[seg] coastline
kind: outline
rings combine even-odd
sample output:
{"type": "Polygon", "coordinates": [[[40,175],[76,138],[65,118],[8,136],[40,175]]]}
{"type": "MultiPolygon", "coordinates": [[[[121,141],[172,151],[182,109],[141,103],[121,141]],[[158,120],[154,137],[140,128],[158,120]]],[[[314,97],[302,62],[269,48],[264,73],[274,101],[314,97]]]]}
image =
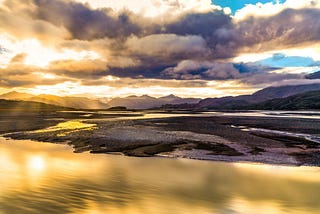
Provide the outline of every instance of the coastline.
{"type": "Polygon", "coordinates": [[[109,116],[93,115],[88,118],[83,118],[75,114],[71,116],[63,116],[65,122],[57,121],[48,117],[39,130],[39,124],[29,125],[29,132],[24,129],[9,133],[2,133],[4,137],[15,139],[28,139],[42,142],[59,143],[67,143],[73,147],[75,152],[108,153],[106,154],[119,153],[129,156],[144,157],[163,156],[173,158],[186,158],[190,159],[232,162],[248,162],[281,165],[302,166],[320,166],[320,144],[301,137],[293,137],[282,135],[278,133],[262,133],[253,130],[245,131],[238,127],[263,128],[268,128],[272,130],[293,131],[302,130],[308,134],[317,134],[320,124],[311,119],[291,118],[273,118],[265,117],[261,118],[249,117],[213,116],[206,117],[194,115],[190,116],[178,116],[173,114],[172,117],[148,119],[133,119],[129,117],[119,120],[114,120],[109,116]]]}

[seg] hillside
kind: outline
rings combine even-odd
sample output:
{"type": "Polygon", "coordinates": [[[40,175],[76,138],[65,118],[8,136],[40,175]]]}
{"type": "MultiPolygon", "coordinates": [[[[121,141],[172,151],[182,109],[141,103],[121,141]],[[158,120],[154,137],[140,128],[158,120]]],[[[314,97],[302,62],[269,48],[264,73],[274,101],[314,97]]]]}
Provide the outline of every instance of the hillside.
{"type": "Polygon", "coordinates": [[[306,75],[306,78],[309,79],[320,79],[320,71],[319,71],[317,72],[316,72],[306,75]]]}
{"type": "Polygon", "coordinates": [[[106,104],[98,100],[86,98],[84,97],[63,97],[52,95],[39,95],[37,96],[29,94],[17,92],[13,91],[2,95],[0,95],[0,99],[13,100],[31,101],[35,102],[39,102],[47,104],[55,105],[72,108],[81,109],[105,109],[110,107],[106,104]]]}
{"type": "Polygon", "coordinates": [[[83,97],[63,97],[52,95],[38,95],[27,100],[32,101],[33,101],[56,105],[68,107],[80,109],[104,109],[109,108],[109,105],[108,105],[97,100],[87,98],[83,97]]]}
{"type": "Polygon", "coordinates": [[[312,92],[307,92],[296,95],[291,96],[286,98],[282,98],[274,99],[253,105],[248,107],[249,109],[264,110],[320,110],[320,91],[310,91],[312,92]]]}
{"type": "Polygon", "coordinates": [[[11,91],[13,92],[9,92],[5,94],[0,95],[0,99],[13,100],[21,100],[28,99],[34,96],[34,95],[26,93],[17,92],[15,91],[11,91]]]}
{"type": "Polygon", "coordinates": [[[0,111],[3,112],[49,112],[54,111],[71,110],[71,108],[69,108],[53,105],[46,104],[42,103],[26,101],[17,101],[0,99],[0,111]]]}
{"type": "Polygon", "coordinates": [[[193,98],[182,98],[172,95],[157,98],[146,95],[142,95],[144,96],[131,96],[123,98],[115,98],[108,102],[108,105],[112,107],[118,106],[122,106],[126,107],[130,109],[148,109],[162,106],[163,105],[169,104],[173,105],[186,104],[184,103],[190,104],[194,104],[198,103],[201,99],[193,98]]]}
{"type": "Polygon", "coordinates": [[[284,98],[294,95],[310,91],[316,91],[320,90],[320,84],[311,84],[307,85],[297,85],[291,86],[269,87],[261,90],[251,95],[245,95],[234,97],[211,98],[205,99],[199,102],[195,107],[197,109],[242,109],[254,104],[257,104],[269,100],[273,99],[284,98]]]}

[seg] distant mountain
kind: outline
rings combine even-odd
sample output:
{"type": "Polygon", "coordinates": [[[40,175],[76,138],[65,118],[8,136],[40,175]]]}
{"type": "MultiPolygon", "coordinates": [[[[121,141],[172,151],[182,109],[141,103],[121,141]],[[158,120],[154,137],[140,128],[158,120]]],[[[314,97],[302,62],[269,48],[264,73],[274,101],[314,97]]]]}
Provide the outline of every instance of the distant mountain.
{"type": "Polygon", "coordinates": [[[105,109],[110,107],[106,104],[101,102],[102,101],[87,98],[83,97],[63,97],[52,95],[38,95],[40,96],[36,96],[29,99],[27,100],[33,101],[62,106],[75,108],[80,109],[105,109]]]}
{"type": "Polygon", "coordinates": [[[55,105],[73,108],[82,109],[105,109],[111,107],[106,104],[98,100],[91,99],[83,97],[63,97],[52,95],[40,95],[36,96],[31,94],[21,93],[13,91],[6,94],[0,95],[0,99],[13,100],[18,100],[29,101],[40,102],[42,103],[55,105]]]}
{"type": "Polygon", "coordinates": [[[46,104],[37,102],[25,101],[20,101],[8,100],[0,99],[0,111],[15,113],[18,112],[47,112],[56,111],[67,110],[71,110],[71,108],[69,108],[53,105],[46,104]]]}
{"type": "Polygon", "coordinates": [[[162,103],[169,104],[195,104],[197,103],[202,99],[198,98],[182,98],[171,94],[171,95],[166,96],[158,98],[158,100],[162,102],[162,103]]]}
{"type": "Polygon", "coordinates": [[[187,103],[190,104],[194,104],[198,103],[201,99],[195,98],[182,98],[172,95],[156,98],[146,95],[142,95],[144,96],[131,96],[123,98],[115,98],[108,102],[108,105],[112,107],[119,106],[123,106],[128,108],[129,109],[147,109],[159,107],[166,104],[170,104],[175,105],[187,103]]]}
{"type": "Polygon", "coordinates": [[[35,95],[24,93],[13,91],[5,94],[0,95],[0,99],[15,100],[21,100],[28,99],[34,96],[35,95]]]}
{"type": "Polygon", "coordinates": [[[309,79],[320,79],[320,71],[319,71],[317,72],[316,72],[306,75],[306,78],[309,79]]]}
{"type": "Polygon", "coordinates": [[[248,109],[265,110],[320,110],[320,91],[309,91],[311,92],[307,92],[287,97],[288,98],[281,98],[269,100],[264,102],[253,105],[248,107],[248,109]]]}
{"type": "Polygon", "coordinates": [[[284,98],[287,97],[297,94],[306,92],[311,91],[315,91],[320,90],[320,83],[315,83],[317,84],[298,85],[283,86],[277,87],[271,87],[263,89],[253,94],[253,96],[258,97],[264,97],[264,99],[284,98]]]}
{"type": "Polygon", "coordinates": [[[44,94],[35,96],[30,94],[17,92],[13,91],[2,95],[0,95],[0,99],[13,100],[30,101],[67,107],[79,109],[107,109],[113,107],[117,107],[121,106],[130,109],[148,109],[163,106],[161,105],[170,104],[174,105],[183,104],[194,104],[198,103],[202,99],[194,98],[182,98],[172,95],[156,98],[147,95],[139,96],[131,96],[123,98],[115,98],[110,100],[106,98],[96,99],[91,99],[83,97],[64,97],[53,95],[48,95],[44,94]]]}
{"type": "Polygon", "coordinates": [[[285,98],[294,95],[310,91],[316,91],[320,90],[320,84],[310,84],[308,85],[297,85],[291,86],[269,87],[261,90],[251,95],[245,95],[234,97],[211,98],[205,99],[199,102],[195,107],[197,109],[239,109],[244,108],[248,106],[262,102],[273,99],[281,98],[285,98]]]}

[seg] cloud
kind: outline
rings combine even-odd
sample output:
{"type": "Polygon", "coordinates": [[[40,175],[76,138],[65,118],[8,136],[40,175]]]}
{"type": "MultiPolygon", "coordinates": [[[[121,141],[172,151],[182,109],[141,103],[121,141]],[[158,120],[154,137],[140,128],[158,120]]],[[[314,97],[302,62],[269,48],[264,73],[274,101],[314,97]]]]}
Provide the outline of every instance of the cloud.
{"type": "Polygon", "coordinates": [[[279,49],[294,45],[298,46],[302,46],[303,44],[312,42],[319,41],[320,36],[319,35],[320,25],[317,21],[320,17],[320,9],[304,9],[298,10],[288,9],[274,16],[265,18],[255,18],[253,17],[238,23],[239,27],[239,32],[242,37],[241,39],[244,43],[245,47],[246,46],[256,47],[251,50],[256,51],[269,50],[273,48],[279,49]]]}
{"type": "Polygon", "coordinates": [[[56,26],[51,23],[43,21],[44,20],[34,19],[34,15],[36,10],[31,0],[21,1],[22,0],[11,1],[7,0],[2,3],[2,7],[0,7],[0,33],[10,34],[10,35],[20,39],[29,38],[35,38],[40,40],[44,42],[54,42],[58,40],[71,38],[69,32],[64,28],[60,26],[56,26]]]}
{"type": "Polygon", "coordinates": [[[240,79],[245,78],[249,76],[252,76],[258,73],[268,73],[269,71],[273,71],[279,69],[267,66],[263,66],[257,63],[235,63],[225,62],[205,61],[185,60],[180,62],[174,67],[169,67],[160,73],[162,76],[167,77],[178,79],[193,79],[216,80],[223,80],[240,79]]]}
{"type": "Polygon", "coordinates": [[[177,16],[187,12],[191,12],[204,13],[210,11],[215,8],[220,8],[220,7],[213,5],[211,0],[190,0],[186,1],[182,0],[165,0],[167,1],[159,0],[132,0],[128,1],[124,0],[110,0],[106,1],[96,0],[75,0],[79,2],[88,3],[92,7],[96,9],[103,8],[111,8],[116,11],[129,10],[137,14],[141,14],[146,17],[157,17],[162,16],[165,18],[173,16],[177,16]]]}
{"type": "Polygon", "coordinates": [[[71,79],[60,76],[56,76],[52,74],[47,73],[47,71],[39,70],[37,68],[28,66],[21,65],[20,63],[16,63],[5,69],[0,69],[0,87],[6,88],[23,87],[33,87],[37,85],[42,85],[44,84],[51,85],[60,83],[62,81],[66,81],[71,79]]]}
{"type": "Polygon", "coordinates": [[[304,69],[293,72],[288,69],[281,69],[292,65],[301,67],[316,66],[320,57],[320,4],[318,0],[311,1],[304,0],[298,1],[288,0],[282,4],[262,4],[247,6],[232,16],[220,8],[213,5],[210,0],[192,0],[188,1],[164,0],[125,1],[49,0],[7,0],[0,3],[0,61],[2,86],[10,87],[14,86],[29,87],[39,84],[55,84],[59,81],[72,81],[77,83],[114,85],[116,87],[127,84],[145,85],[149,81],[155,84],[163,84],[167,81],[176,81],[173,85],[187,84],[191,86],[193,82],[200,87],[206,87],[204,83],[215,81],[237,81],[253,88],[275,82],[285,82],[285,80],[302,80],[300,73],[304,73],[304,69]],[[311,57],[309,49],[299,55],[295,54],[307,46],[314,50],[311,57]],[[106,81],[105,77],[116,77],[118,83],[106,81]],[[263,14],[266,8],[272,8],[273,14],[263,14]],[[254,56],[249,60],[237,56],[249,56],[254,56]],[[289,52],[292,47],[296,48],[296,53],[289,52]],[[285,55],[272,55],[278,53],[285,55]],[[48,78],[51,74],[54,78],[48,78]]]}
{"type": "Polygon", "coordinates": [[[235,79],[240,77],[240,73],[239,70],[236,69],[232,63],[216,63],[208,70],[204,72],[204,75],[211,79],[219,79],[223,80],[228,79],[235,79]]]}
{"type": "Polygon", "coordinates": [[[112,14],[112,11],[108,10],[93,10],[85,5],[71,1],[55,0],[33,0],[37,7],[37,13],[36,11],[37,18],[53,24],[56,26],[62,26],[67,29],[72,35],[76,39],[88,40],[107,37],[111,38],[127,36],[134,34],[138,34],[141,30],[139,26],[131,20],[129,13],[124,11],[118,14],[112,14]]]}
{"type": "Polygon", "coordinates": [[[165,26],[166,32],[169,33],[173,33],[179,35],[197,35],[202,37],[206,40],[208,48],[212,51],[211,58],[227,58],[233,56],[238,44],[237,35],[235,31],[235,27],[230,16],[226,14],[222,11],[215,11],[206,13],[202,14],[188,14],[182,17],[178,20],[165,26]]]}
{"type": "Polygon", "coordinates": [[[262,72],[260,73],[256,73],[253,75],[244,75],[240,80],[241,82],[246,84],[258,86],[261,88],[267,87],[269,85],[273,85],[281,83],[284,83],[289,80],[291,81],[294,80],[299,80],[301,83],[301,80],[305,80],[305,75],[301,74],[294,74],[280,73],[266,72],[262,72]]]}
{"type": "Polygon", "coordinates": [[[268,17],[273,16],[287,9],[297,9],[316,8],[320,8],[320,1],[318,0],[298,0],[300,1],[292,0],[287,0],[282,3],[273,2],[269,2],[264,4],[259,2],[255,4],[248,4],[244,7],[236,12],[234,16],[235,20],[241,20],[246,19],[252,17],[268,17]]]}
{"type": "Polygon", "coordinates": [[[144,55],[156,57],[180,58],[195,57],[206,55],[208,50],[206,48],[206,41],[200,36],[193,35],[187,36],[180,36],[173,34],[156,34],[140,38],[134,37],[130,37],[127,41],[126,45],[129,51],[134,55],[144,55]]]}
{"type": "Polygon", "coordinates": [[[238,75],[239,75],[239,71],[235,69],[232,63],[221,63],[206,61],[185,60],[180,62],[174,67],[170,67],[164,70],[161,74],[162,76],[177,79],[213,79],[217,80],[224,79],[232,79],[238,75]]]}

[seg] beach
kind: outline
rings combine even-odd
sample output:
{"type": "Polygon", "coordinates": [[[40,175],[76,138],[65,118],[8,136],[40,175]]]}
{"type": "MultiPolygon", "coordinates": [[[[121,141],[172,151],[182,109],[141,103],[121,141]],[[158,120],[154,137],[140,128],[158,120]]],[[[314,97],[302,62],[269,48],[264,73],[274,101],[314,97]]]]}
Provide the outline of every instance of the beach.
{"type": "Polygon", "coordinates": [[[5,115],[1,117],[1,123],[5,129],[1,129],[1,133],[7,138],[18,139],[29,139],[44,142],[67,144],[73,146],[75,152],[84,152],[114,154],[142,157],[149,157],[153,156],[234,162],[248,162],[287,165],[304,165],[319,166],[320,146],[318,139],[320,127],[319,119],[304,113],[287,115],[285,112],[278,115],[260,112],[208,112],[197,113],[191,112],[152,112],[148,111],[132,112],[69,111],[41,114],[27,114],[23,116],[19,114],[5,115]]]}

